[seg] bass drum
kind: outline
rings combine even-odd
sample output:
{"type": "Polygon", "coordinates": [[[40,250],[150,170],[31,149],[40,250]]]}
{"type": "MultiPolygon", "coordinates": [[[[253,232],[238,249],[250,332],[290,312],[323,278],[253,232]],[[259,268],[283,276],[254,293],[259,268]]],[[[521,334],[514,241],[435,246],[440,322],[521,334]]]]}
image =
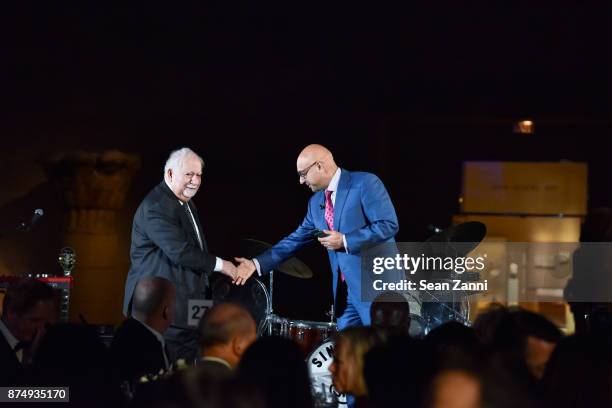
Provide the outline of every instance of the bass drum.
{"type": "Polygon", "coordinates": [[[334,340],[328,339],[318,346],[308,357],[306,362],[308,367],[312,390],[313,394],[314,406],[318,408],[326,407],[343,408],[348,408],[346,394],[337,392],[333,386],[331,374],[329,370],[334,358],[334,340]]]}
{"type": "Polygon", "coordinates": [[[239,304],[251,313],[257,325],[257,331],[258,335],[262,335],[267,323],[266,318],[270,303],[268,292],[265,286],[261,281],[254,277],[249,278],[244,285],[237,285],[233,284],[230,278],[225,276],[221,276],[215,280],[212,286],[212,298],[214,304],[225,302],[233,302],[239,304]]]}

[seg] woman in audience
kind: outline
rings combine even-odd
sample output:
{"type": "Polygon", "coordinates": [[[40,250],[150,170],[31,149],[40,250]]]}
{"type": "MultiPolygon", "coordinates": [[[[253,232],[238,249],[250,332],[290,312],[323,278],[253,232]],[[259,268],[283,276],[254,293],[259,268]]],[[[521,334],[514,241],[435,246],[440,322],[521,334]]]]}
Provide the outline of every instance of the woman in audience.
{"type": "Polygon", "coordinates": [[[333,383],[337,391],[353,395],[356,399],[356,407],[361,407],[368,406],[367,395],[368,394],[364,375],[364,356],[372,347],[383,342],[384,336],[381,332],[371,327],[357,327],[347,329],[339,334],[336,344],[334,361],[329,368],[332,375],[333,383]]]}

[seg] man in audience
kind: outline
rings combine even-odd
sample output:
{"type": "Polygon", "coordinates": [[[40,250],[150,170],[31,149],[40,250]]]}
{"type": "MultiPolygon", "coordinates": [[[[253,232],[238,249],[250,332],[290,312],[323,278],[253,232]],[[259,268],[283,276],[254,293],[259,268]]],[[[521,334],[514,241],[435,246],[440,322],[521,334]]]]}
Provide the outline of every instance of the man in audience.
{"type": "Polygon", "coordinates": [[[54,322],[57,318],[57,309],[53,289],[46,284],[34,279],[25,279],[10,287],[4,297],[2,313],[0,321],[0,384],[4,386],[16,384],[23,374],[23,364],[27,362],[31,353],[33,344],[41,337],[47,324],[54,322]]]}
{"type": "Polygon", "coordinates": [[[237,368],[239,378],[248,386],[254,387],[256,392],[264,396],[266,408],[313,408],[313,403],[311,383],[306,362],[301,347],[291,339],[275,336],[262,336],[249,347],[243,355],[237,368]]]}
{"type": "Polygon", "coordinates": [[[377,407],[418,407],[422,406],[424,394],[432,376],[432,354],[422,340],[404,336],[392,336],[385,342],[372,347],[364,356],[363,373],[370,402],[377,407]]]}
{"type": "Polygon", "coordinates": [[[227,374],[238,365],[243,353],[257,337],[255,322],[249,312],[237,304],[229,303],[221,303],[210,309],[200,321],[198,332],[202,358],[198,365],[209,367],[211,371],[219,372],[221,376],[227,374]]]}
{"type": "Polygon", "coordinates": [[[526,386],[529,391],[533,391],[537,383],[542,377],[549,359],[556,345],[562,339],[562,333],[555,325],[543,316],[533,312],[521,309],[511,310],[511,311],[502,318],[495,332],[493,343],[493,349],[507,370],[526,386]]]}
{"type": "Polygon", "coordinates": [[[170,281],[160,277],[147,277],[141,279],[135,288],[132,303],[132,316],[123,322],[116,332],[111,347],[111,357],[117,380],[120,382],[126,380],[133,380],[145,374],[155,374],[162,370],[168,370],[170,363],[168,357],[163,334],[172,322],[174,312],[176,293],[174,286],[170,281]]]}
{"type": "Polygon", "coordinates": [[[435,377],[432,386],[431,402],[427,405],[431,408],[477,408],[481,407],[481,382],[474,374],[464,370],[444,370],[435,377]]]}

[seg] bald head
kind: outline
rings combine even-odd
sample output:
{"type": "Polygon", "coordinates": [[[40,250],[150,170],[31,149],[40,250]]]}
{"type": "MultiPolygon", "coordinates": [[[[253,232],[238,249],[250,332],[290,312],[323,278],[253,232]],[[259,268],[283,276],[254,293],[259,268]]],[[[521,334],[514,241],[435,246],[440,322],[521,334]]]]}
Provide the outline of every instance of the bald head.
{"type": "Polygon", "coordinates": [[[132,313],[135,318],[146,323],[157,330],[159,328],[164,329],[159,331],[164,331],[171,322],[173,315],[174,305],[176,293],[174,285],[169,281],[160,277],[145,277],[140,280],[137,285],[134,292],[132,302],[132,313]]]}
{"type": "Polygon", "coordinates": [[[323,146],[318,144],[312,144],[305,147],[301,152],[298,157],[296,165],[301,184],[306,184],[313,192],[327,188],[332,178],[338,167],[335,162],[332,154],[330,150],[323,146]]]}
{"type": "Polygon", "coordinates": [[[250,313],[239,305],[232,303],[222,303],[216,305],[207,312],[200,322],[198,329],[198,333],[202,356],[219,358],[225,361],[232,367],[236,367],[244,352],[257,337],[256,325],[250,313]]]}
{"type": "Polygon", "coordinates": [[[229,342],[234,335],[241,335],[255,329],[255,323],[249,312],[237,304],[231,303],[222,303],[216,305],[207,312],[200,322],[199,329],[199,335],[200,343],[203,348],[221,344],[225,344],[229,342]]]}
{"type": "Polygon", "coordinates": [[[303,149],[298,157],[298,161],[303,160],[307,162],[318,161],[323,161],[327,162],[329,161],[333,162],[333,157],[331,151],[325,147],[321,145],[317,144],[312,144],[307,146],[303,149]]]}

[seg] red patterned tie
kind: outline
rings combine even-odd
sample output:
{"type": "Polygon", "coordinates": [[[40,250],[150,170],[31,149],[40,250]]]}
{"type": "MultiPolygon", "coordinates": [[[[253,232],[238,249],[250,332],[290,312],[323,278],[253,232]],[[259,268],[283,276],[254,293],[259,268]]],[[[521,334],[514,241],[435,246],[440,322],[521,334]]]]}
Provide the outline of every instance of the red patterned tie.
{"type": "Polygon", "coordinates": [[[333,204],[331,198],[331,196],[333,192],[329,190],[325,190],[325,220],[327,224],[329,230],[333,230],[334,226],[333,225],[334,214],[333,213],[333,204]]]}
{"type": "MultiPolygon", "coordinates": [[[[334,230],[334,222],[333,224],[334,219],[333,204],[331,196],[333,192],[329,190],[325,190],[325,220],[327,224],[329,230],[334,230]]],[[[346,279],[341,271],[340,273],[341,278],[343,282],[346,279]]]]}

